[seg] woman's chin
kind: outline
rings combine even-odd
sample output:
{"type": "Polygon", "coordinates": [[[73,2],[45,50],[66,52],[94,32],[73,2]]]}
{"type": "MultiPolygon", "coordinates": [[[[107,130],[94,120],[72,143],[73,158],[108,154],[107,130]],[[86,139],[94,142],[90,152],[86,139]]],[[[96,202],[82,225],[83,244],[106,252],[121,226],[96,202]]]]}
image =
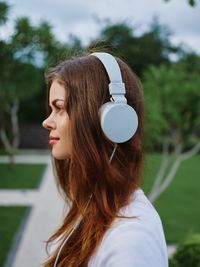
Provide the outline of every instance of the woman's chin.
{"type": "Polygon", "coordinates": [[[53,158],[55,158],[57,160],[64,160],[68,158],[69,158],[69,157],[68,153],[63,153],[55,151],[54,150],[53,148],[52,150],[52,154],[53,158]]]}

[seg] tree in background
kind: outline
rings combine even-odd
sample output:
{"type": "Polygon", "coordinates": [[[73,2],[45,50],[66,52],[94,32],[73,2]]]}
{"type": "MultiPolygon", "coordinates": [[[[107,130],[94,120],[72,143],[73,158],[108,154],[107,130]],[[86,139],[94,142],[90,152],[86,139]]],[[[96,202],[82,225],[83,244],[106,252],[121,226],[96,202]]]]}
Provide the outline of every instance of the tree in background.
{"type": "Polygon", "coordinates": [[[200,122],[200,89],[199,91],[200,79],[199,75],[200,69],[200,57],[194,54],[187,55],[180,61],[169,66],[163,65],[159,67],[151,66],[149,68],[145,73],[144,78],[144,91],[147,109],[147,116],[146,120],[147,124],[147,138],[149,146],[154,149],[159,146],[162,146],[162,162],[161,164],[149,196],[150,200],[153,202],[159,197],[161,193],[165,191],[171,183],[181,163],[199,152],[200,148],[199,128],[200,122]]]}
{"type": "MultiPolygon", "coordinates": [[[[0,123],[0,137],[3,144],[8,154],[13,155],[15,152],[19,144],[19,133],[18,112],[21,101],[25,101],[33,96],[37,90],[38,85],[40,78],[40,74],[37,68],[31,63],[20,58],[21,51],[16,48],[14,50],[15,43],[13,37],[7,43],[1,40],[1,58],[0,83],[0,99],[2,104],[0,110],[1,110],[0,123]]],[[[30,26],[29,28],[30,32],[32,30],[30,26]]],[[[26,35],[29,36],[29,33],[26,35]]]]}
{"type": "Polygon", "coordinates": [[[177,53],[180,49],[174,46],[172,46],[169,40],[170,34],[169,30],[164,26],[160,25],[157,19],[155,18],[150,26],[150,29],[139,36],[134,33],[136,29],[132,29],[132,27],[125,23],[119,23],[113,24],[107,23],[102,30],[99,37],[95,40],[92,41],[89,47],[95,49],[99,49],[99,47],[103,49],[107,48],[109,51],[113,51],[117,55],[123,58],[136,73],[138,76],[142,77],[144,72],[150,64],[155,65],[159,65],[170,62],[170,53],[177,53]]]}
{"type": "MultiPolygon", "coordinates": [[[[196,1],[194,0],[188,0],[189,5],[193,7],[196,5],[196,1]]],[[[163,0],[166,2],[171,1],[169,0],[163,0]]]]}
{"type": "MultiPolygon", "coordinates": [[[[7,152],[12,156],[18,147],[20,138],[19,135],[19,122],[18,118],[20,106],[23,103],[28,103],[30,106],[30,98],[32,103],[34,98],[40,91],[40,87],[44,84],[44,68],[49,65],[51,65],[67,52],[69,46],[60,43],[55,39],[48,22],[43,22],[37,26],[33,27],[28,18],[23,17],[18,19],[15,24],[14,32],[7,42],[0,39],[1,57],[0,82],[0,99],[2,104],[0,108],[0,138],[7,152]]],[[[0,2],[0,20],[1,24],[5,23],[9,9],[9,6],[4,2],[0,2]]],[[[36,112],[38,110],[37,103],[33,103],[36,112]]],[[[32,113],[36,113],[33,107],[32,113]]],[[[44,99],[40,100],[44,103],[44,99]]]]}

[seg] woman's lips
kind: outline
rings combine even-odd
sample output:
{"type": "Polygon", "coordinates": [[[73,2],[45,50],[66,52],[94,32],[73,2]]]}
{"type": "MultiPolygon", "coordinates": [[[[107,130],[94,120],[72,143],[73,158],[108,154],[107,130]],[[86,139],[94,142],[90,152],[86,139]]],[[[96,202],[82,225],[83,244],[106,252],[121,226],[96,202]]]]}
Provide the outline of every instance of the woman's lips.
{"type": "Polygon", "coordinates": [[[49,140],[49,144],[52,144],[50,145],[57,143],[59,140],[59,138],[54,137],[50,137],[49,140]]]}

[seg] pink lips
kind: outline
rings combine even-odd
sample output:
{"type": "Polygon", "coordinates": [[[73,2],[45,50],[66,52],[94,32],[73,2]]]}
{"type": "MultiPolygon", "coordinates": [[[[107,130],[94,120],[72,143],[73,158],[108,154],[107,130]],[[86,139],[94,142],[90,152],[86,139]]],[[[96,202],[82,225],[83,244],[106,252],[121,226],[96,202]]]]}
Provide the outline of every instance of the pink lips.
{"type": "Polygon", "coordinates": [[[59,140],[59,138],[55,137],[51,137],[50,135],[49,140],[49,144],[54,144],[58,142],[59,140]]]}

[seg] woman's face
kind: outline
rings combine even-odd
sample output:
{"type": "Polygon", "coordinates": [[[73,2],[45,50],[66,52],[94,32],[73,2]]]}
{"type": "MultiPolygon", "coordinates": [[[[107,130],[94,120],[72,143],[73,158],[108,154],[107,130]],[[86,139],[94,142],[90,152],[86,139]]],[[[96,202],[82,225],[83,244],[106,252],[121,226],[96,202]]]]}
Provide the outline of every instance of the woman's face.
{"type": "Polygon", "coordinates": [[[54,158],[59,159],[65,159],[70,156],[70,151],[69,128],[69,117],[66,110],[66,92],[64,86],[61,84],[56,80],[54,80],[50,88],[49,97],[49,105],[51,109],[51,113],[48,118],[44,120],[42,124],[44,128],[48,129],[50,131],[49,138],[49,143],[52,147],[52,154],[54,158]]]}

